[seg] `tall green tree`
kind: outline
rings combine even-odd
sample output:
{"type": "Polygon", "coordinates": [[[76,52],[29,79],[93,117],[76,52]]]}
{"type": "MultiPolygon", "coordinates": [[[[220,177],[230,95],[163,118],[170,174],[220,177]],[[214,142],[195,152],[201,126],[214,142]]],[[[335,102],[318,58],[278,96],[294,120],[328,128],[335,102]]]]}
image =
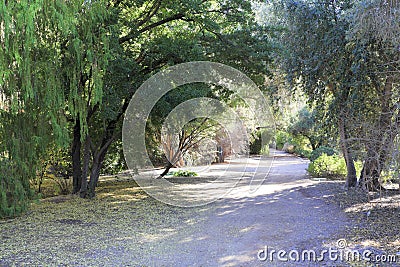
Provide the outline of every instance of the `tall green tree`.
{"type": "Polygon", "coordinates": [[[350,107],[352,102],[351,95],[351,82],[352,77],[351,60],[346,50],[346,32],[348,28],[348,23],[344,18],[342,14],[351,7],[349,0],[339,2],[322,0],[313,2],[303,1],[283,1],[279,10],[284,26],[288,29],[281,39],[286,48],[282,58],[282,66],[288,74],[288,78],[293,86],[305,92],[309,100],[309,104],[326,114],[325,120],[337,126],[337,131],[340,137],[340,145],[347,165],[347,178],[346,183],[348,187],[356,187],[357,180],[353,153],[349,141],[350,134],[348,118],[352,116],[350,107]]]}
{"type": "Polygon", "coordinates": [[[102,27],[113,29],[109,32],[111,57],[104,78],[102,104],[92,109],[86,120],[88,124],[88,144],[85,145],[83,139],[79,136],[82,120],[75,121],[72,155],[74,164],[74,192],[87,190],[85,184],[82,188],[82,183],[86,180],[85,171],[90,169],[90,176],[88,184],[88,194],[81,194],[92,198],[95,194],[95,187],[99,178],[100,171],[110,145],[117,139],[121,139],[121,125],[122,119],[131,98],[142,82],[152,74],[162,69],[175,64],[196,60],[208,60],[226,63],[239,68],[262,84],[269,60],[270,45],[266,40],[266,34],[255,21],[250,2],[242,1],[200,1],[178,2],[162,0],[144,1],[135,2],[123,1],[109,1],[108,10],[112,17],[102,27]]]}
{"type": "Polygon", "coordinates": [[[1,180],[0,187],[1,201],[0,216],[13,216],[24,210],[33,196],[30,187],[30,181],[36,178],[36,172],[49,147],[66,147],[69,143],[67,120],[80,121],[78,132],[81,139],[86,143],[88,128],[87,117],[102,101],[103,77],[108,61],[109,33],[102,25],[108,17],[107,2],[78,0],[68,1],[34,0],[0,1],[0,38],[1,42],[0,61],[0,89],[2,101],[0,134],[1,138],[1,180]]]}
{"type": "Polygon", "coordinates": [[[354,85],[358,99],[362,100],[364,110],[368,110],[368,113],[363,112],[360,128],[364,128],[364,137],[359,143],[365,147],[366,152],[363,157],[364,163],[360,179],[361,185],[370,190],[380,189],[380,177],[383,170],[387,168],[389,158],[394,151],[394,140],[399,133],[400,125],[399,100],[399,59],[400,61],[398,38],[400,31],[398,23],[400,7],[397,1],[377,1],[361,1],[356,4],[347,17],[351,27],[348,33],[348,46],[353,53],[353,72],[358,82],[354,85]]]}
{"type": "Polygon", "coordinates": [[[396,2],[382,1],[329,1],[321,0],[316,2],[300,1],[282,1],[279,10],[279,15],[287,29],[287,33],[282,36],[282,40],[286,47],[286,53],[282,57],[283,66],[291,83],[306,93],[312,106],[322,114],[326,114],[325,121],[336,126],[336,133],[340,138],[340,144],[347,168],[347,186],[356,186],[358,181],[369,190],[375,190],[380,186],[379,177],[387,161],[387,156],[393,148],[393,141],[398,132],[398,70],[398,44],[387,36],[396,36],[397,27],[389,27],[395,25],[398,17],[398,7],[396,2]],[[356,157],[365,161],[360,179],[357,181],[353,160],[356,157]]]}
{"type": "Polygon", "coordinates": [[[58,146],[66,146],[69,134],[65,130],[66,123],[64,114],[65,102],[63,87],[63,77],[60,72],[62,65],[62,57],[60,52],[63,46],[63,42],[70,32],[74,32],[74,15],[82,7],[80,1],[71,1],[68,5],[61,1],[22,1],[0,1],[0,89],[1,99],[0,122],[0,148],[1,152],[0,175],[0,217],[13,216],[25,210],[30,199],[33,195],[30,189],[30,180],[35,178],[37,168],[41,158],[45,156],[46,150],[49,145],[54,143],[58,146]]]}

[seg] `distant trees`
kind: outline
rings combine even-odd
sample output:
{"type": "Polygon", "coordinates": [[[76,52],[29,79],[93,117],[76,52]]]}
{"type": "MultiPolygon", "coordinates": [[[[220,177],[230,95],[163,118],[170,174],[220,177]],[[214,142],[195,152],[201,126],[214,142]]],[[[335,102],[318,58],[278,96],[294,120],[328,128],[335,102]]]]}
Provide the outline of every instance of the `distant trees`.
{"type": "Polygon", "coordinates": [[[293,123],[290,125],[288,131],[295,136],[299,135],[307,138],[311,146],[312,150],[315,150],[322,145],[326,143],[327,140],[323,134],[322,123],[318,121],[318,118],[316,110],[311,111],[310,112],[308,108],[304,107],[304,108],[300,110],[296,117],[293,119],[293,123]]]}

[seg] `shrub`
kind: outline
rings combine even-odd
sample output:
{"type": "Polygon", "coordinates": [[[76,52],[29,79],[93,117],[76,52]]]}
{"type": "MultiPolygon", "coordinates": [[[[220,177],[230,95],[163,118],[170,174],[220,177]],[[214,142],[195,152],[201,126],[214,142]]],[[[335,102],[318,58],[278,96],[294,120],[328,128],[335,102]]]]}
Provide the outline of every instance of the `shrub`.
{"type": "Polygon", "coordinates": [[[297,146],[295,146],[294,151],[294,153],[303,158],[310,158],[312,152],[309,150],[307,150],[297,146]]]}
{"type": "Polygon", "coordinates": [[[270,142],[273,138],[271,133],[265,130],[260,130],[262,131],[258,131],[254,134],[252,134],[252,139],[250,143],[250,154],[255,155],[261,154],[264,155],[268,155],[269,153],[269,148],[270,142]],[[263,147],[262,144],[262,140],[265,144],[263,147]]]}
{"type": "Polygon", "coordinates": [[[277,131],[276,136],[276,148],[280,150],[282,149],[285,143],[292,143],[293,139],[289,133],[282,131],[277,131]]]}
{"type": "Polygon", "coordinates": [[[257,133],[252,134],[252,139],[253,139],[250,143],[250,154],[254,155],[256,154],[260,154],[261,150],[261,132],[259,131],[255,132],[257,133]]]}
{"type": "Polygon", "coordinates": [[[318,158],[323,154],[325,154],[329,156],[336,155],[338,154],[336,150],[330,147],[322,146],[319,147],[313,151],[312,152],[309,158],[311,161],[315,161],[318,158]]]}
{"type": "Polygon", "coordinates": [[[311,175],[315,177],[338,178],[343,178],[347,175],[346,164],[344,158],[337,155],[328,155],[325,153],[321,153],[323,154],[308,165],[308,171],[311,175]]]}
{"type": "Polygon", "coordinates": [[[175,172],[174,172],[171,174],[175,177],[194,177],[199,175],[195,172],[188,170],[180,170],[175,172]]]}

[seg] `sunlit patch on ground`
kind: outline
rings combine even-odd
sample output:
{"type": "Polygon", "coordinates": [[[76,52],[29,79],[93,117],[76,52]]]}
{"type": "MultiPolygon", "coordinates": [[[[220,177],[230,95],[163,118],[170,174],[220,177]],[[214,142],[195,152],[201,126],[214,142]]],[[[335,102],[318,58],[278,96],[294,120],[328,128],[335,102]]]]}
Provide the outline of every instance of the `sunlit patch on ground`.
{"type": "Polygon", "coordinates": [[[385,191],[373,193],[367,193],[360,190],[351,189],[347,190],[343,190],[343,182],[329,184],[329,189],[333,194],[324,200],[337,205],[353,219],[357,222],[357,227],[348,228],[348,240],[351,246],[374,247],[388,253],[396,253],[400,251],[400,237],[398,234],[400,219],[400,192],[392,191],[385,191]]]}

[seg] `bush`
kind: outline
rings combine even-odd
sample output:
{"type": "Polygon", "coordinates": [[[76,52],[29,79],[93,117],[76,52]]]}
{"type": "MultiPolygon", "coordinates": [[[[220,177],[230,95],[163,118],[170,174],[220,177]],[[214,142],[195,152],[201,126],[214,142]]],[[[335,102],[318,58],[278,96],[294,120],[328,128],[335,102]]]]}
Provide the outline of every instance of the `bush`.
{"type": "Polygon", "coordinates": [[[295,146],[294,151],[295,154],[303,158],[310,158],[312,153],[310,150],[307,150],[297,146],[295,146]]]}
{"type": "Polygon", "coordinates": [[[119,173],[127,169],[124,156],[123,154],[122,143],[119,139],[111,145],[105,158],[103,164],[101,171],[101,174],[106,175],[111,175],[119,173]]]}
{"type": "Polygon", "coordinates": [[[289,133],[282,131],[277,131],[276,136],[276,148],[280,150],[282,150],[285,143],[292,143],[293,139],[289,133]]]}
{"type": "Polygon", "coordinates": [[[195,172],[188,170],[180,170],[175,172],[174,172],[171,174],[175,177],[194,177],[199,175],[195,172]]]}
{"type": "Polygon", "coordinates": [[[258,131],[254,134],[252,134],[252,139],[250,143],[250,154],[255,155],[260,155],[258,154],[267,155],[269,154],[269,148],[270,142],[272,139],[272,134],[265,130],[261,130],[263,131],[258,131]],[[265,145],[263,147],[262,145],[262,141],[264,141],[265,145]]]}
{"type": "Polygon", "coordinates": [[[318,148],[311,152],[311,154],[309,158],[311,161],[315,161],[318,158],[323,154],[325,154],[329,156],[336,155],[338,154],[336,150],[330,147],[322,146],[318,147],[318,148]]]}
{"type": "Polygon", "coordinates": [[[323,154],[308,165],[308,171],[311,175],[315,177],[338,178],[343,178],[347,175],[346,164],[344,158],[337,155],[328,155],[325,153],[321,153],[323,154]]]}

